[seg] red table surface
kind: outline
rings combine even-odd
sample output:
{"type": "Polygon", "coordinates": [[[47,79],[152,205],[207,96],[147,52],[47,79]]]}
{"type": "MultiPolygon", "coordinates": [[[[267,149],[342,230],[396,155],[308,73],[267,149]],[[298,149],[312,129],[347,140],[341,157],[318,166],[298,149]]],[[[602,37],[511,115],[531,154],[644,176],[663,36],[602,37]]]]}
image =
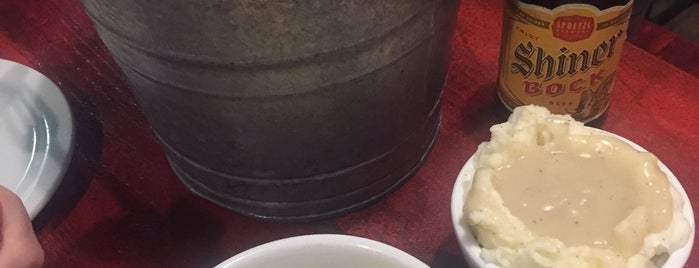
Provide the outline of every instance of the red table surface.
{"type": "MultiPolygon", "coordinates": [[[[479,143],[488,139],[490,126],[498,120],[494,113],[501,105],[494,92],[500,36],[502,1],[462,1],[443,106],[442,126],[434,148],[425,164],[415,176],[391,195],[370,207],[335,219],[311,223],[289,224],[264,223],[226,210],[189,192],[174,175],[121,74],[76,0],[6,0],[0,3],[0,57],[29,65],[51,78],[66,96],[74,114],[76,129],[74,157],[66,175],[55,195],[34,222],[40,242],[46,253],[46,267],[211,267],[242,251],[267,242],[292,236],[317,233],[339,233],[356,235],[384,242],[408,252],[433,267],[466,267],[451,226],[450,195],[457,173],[479,143]]],[[[646,51],[628,42],[624,49],[612,102],[604,128],[628,138],[656,154],[679,177],[696,209],[699,205],[699,103],[699,46],[650,24],[644,24],[636,43],[646,51]]],[[[686,267],[699,267],[699,247],[695,247],[686,267]]]]}

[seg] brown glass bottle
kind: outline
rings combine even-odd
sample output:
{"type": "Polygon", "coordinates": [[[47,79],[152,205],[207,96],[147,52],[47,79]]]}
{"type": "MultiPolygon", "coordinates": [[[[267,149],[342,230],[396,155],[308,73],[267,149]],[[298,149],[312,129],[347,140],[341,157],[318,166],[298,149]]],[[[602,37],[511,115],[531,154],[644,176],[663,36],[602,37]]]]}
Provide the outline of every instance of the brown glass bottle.
{"type": "Polygon", "coordinates": [[[569,114],[578,120],[589,124],[599,126],[608,108],[617,68],[632,11],[632,0],[617,0],[607,1],[597,0],[585,1],[563,0],[506,0],[504,18],[497,92],[505,107],[511,110],[518,106],[532,104],[546,107],[554,113],[561,114],[569,114]]]}

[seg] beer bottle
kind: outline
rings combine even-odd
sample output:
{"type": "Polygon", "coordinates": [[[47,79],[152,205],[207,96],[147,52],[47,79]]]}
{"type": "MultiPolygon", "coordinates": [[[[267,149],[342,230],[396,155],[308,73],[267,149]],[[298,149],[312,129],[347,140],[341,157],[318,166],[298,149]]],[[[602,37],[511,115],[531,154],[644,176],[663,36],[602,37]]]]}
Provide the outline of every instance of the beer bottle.
{"type": "Polygon", "coordinates": [[[505,6],[498,79],[498,95],[505,106],[511,110],[520,105],[534,104],[546,107],[553,113],[568,114],[581,122],[590,122],[604,113],[608,107],[616,73],[632,10],[633,0],[505,0],[505,6]]]}

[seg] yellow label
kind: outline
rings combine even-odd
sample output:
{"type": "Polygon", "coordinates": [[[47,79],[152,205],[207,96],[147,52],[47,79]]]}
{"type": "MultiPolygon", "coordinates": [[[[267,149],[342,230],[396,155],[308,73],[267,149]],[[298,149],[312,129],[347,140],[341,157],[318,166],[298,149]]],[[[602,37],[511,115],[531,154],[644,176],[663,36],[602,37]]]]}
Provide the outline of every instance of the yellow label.
{"type": "Polygon", "coordinates": [[[539,6],[523,3],[517,0],[506,0],[503,29],[503,37],[499,65],[498,94],[505,105],[511,110],[520,105],[534,104],[546,107],[553,113],[562,114],[570,114],[579,121],[588,122],[602,114],[608,107],[615,76],[627,30],[633,0],[623,6],[616,6],[601,11],[596,7],[585,4],[566,4],[552,10],[539,6]]]}

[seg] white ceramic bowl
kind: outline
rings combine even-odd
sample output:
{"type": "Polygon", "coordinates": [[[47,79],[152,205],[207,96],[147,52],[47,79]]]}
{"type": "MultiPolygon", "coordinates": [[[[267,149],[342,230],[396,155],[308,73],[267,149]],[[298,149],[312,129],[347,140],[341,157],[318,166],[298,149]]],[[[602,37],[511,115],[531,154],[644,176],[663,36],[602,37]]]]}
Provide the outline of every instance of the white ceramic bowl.
{"type": "Polygon", "coordinates": [[[357,267],[368,268],[429,268],[428,266],[412,256],[394,247],[372,240],[355,236],[328,234],[318,234],[287,238],[267,243],[245,251],[231,258],[216,266],[216,268],[323,268],[331,267],[336,268],[353,268],[357,267]]]}
{"type": "MultiPolygon", "coordinates": [[[[476,240],[468,228],[463,214],[463,210],[466,194],[470,190],[475,170],[475,153],[466,163],[458,175],[453,189],[451,201],[451,212],[453,224],[458,241],[468,263],[470,267],[495,268],[500,267],[490,263],[485,263],[480,256],[481,248],[476,240]]],[[[675,176],[662,162],[658,161],[659,168],[667,175],[670,183],[679,193],[684,204],[682,212],[690,225],[690,236],[687,244],[672,253],[662,268],[681,268],[686,262],[690,254],[693,245],[695,232],[694,229],[695,224],[693,211],[687,195],[679,181],[675,176]]],[[[611,134],[630,145],[635,149],[641,151],[648,151],[640,146],[624,138],[612,133],[602,131],[602,132],[611,134]]]]}

